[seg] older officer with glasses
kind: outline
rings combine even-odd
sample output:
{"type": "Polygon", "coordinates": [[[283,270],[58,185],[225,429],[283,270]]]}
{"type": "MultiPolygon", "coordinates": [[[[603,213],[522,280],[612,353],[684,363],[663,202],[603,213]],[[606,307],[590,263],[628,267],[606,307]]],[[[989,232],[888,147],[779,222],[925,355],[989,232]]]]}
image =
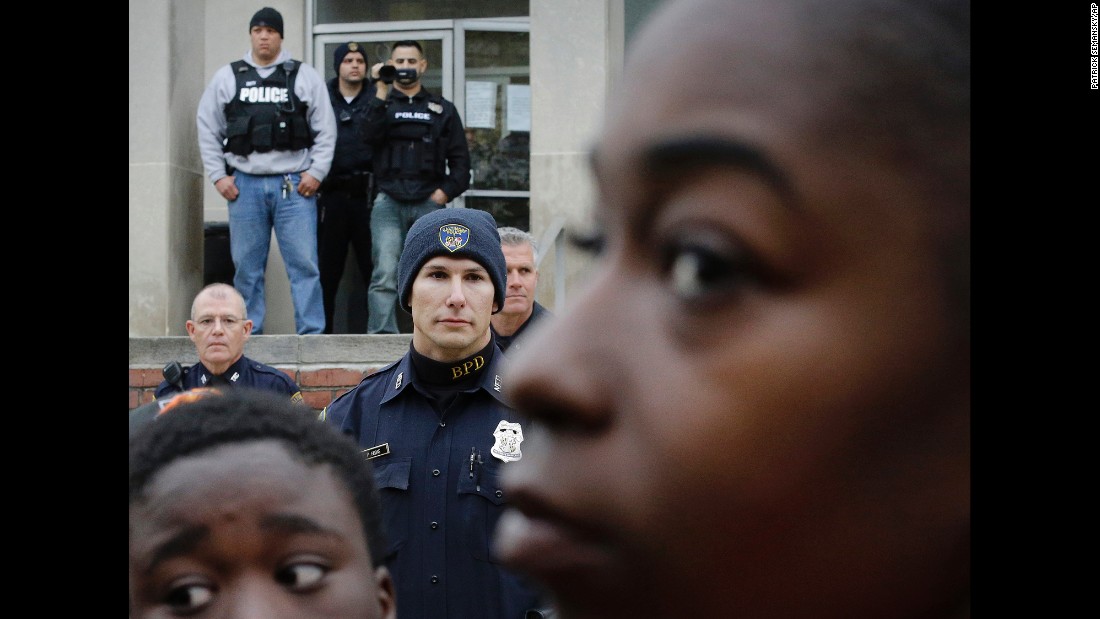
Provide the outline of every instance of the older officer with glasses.
{"type": "Polygon", "coordinates": [[[253,331],[253,322],[247,318],[244,297],[233,287],[224,283],[213,283],[201,289],[193,301],[190,318],[185,324],[189,337],[195,345],[200,363],[183,370],[178,380],[171,382],[167,378],[159,384],[155,392],[155,400],[132,410],[130,414],[130,435],[151,420],[179,393],[208,388],[249,388],[286,394],[294,404],[304,401],[300,388],[287,374],[273,367],[248,358],[243,353],[244,346],[253,331]]]}
{"type": "Polygon", "coordinates": [[[185,372],[180,383],[174,384],[163,381],[158,387],[155,394],[158,398],[173,392],[202,387],[229,386],[241,386],[286,393],[292,401],[301,401],[302,397],[299,386],[282,371],[244,356],[243,349],[252,331],[253,322],[246,318],[244,298],[236,289],[225,283],[215,283],[205,287],[196,296],[192,304],[191,319],[186,322],[187,333],[196,346],[200,362],[185,372]]]}

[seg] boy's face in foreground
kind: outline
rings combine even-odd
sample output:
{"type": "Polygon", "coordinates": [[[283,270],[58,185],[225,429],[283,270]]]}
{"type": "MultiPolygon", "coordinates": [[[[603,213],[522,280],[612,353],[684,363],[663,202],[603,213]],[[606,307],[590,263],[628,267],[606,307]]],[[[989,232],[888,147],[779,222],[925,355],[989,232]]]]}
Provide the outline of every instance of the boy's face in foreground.
{"type": "Polygon", "coordinates": [[[148,487],[146,499],[130,506],[130,572],[131,617],[208,617],[251,616],[299,618],[329,617],[373,619],[394,619],[393,587],[385,567],[373,568],[359,515],[351,494],[328,466],[306,466],[275,440],[266,440],[220,446],[207,452],[180,458],[159,472],[148,487]]]}
{"type": "Polygon", "coordinates": [[[770,6],[738,12],[739,22],[685,11],[639,39],[594,158],[604,250],[601,269],[556,323],[539,333],[513,361],[510,394],[518,408],[542,422],[530,431],[525,458],[506,472],[507,494],[518,509],[501,519],[495,548],[506,562],[550,585],[566,618],[657,616],[834,617],[915,616],[967,592],[969,573],[969,344],[944,290],[942,262],[921,184],[905,163],[878,156],[888,145],[825,139],[832,93],[805,64],[806,47],[783,22],[789,10],[770,6]],[[700,88],[653,88],[652,75],[676,75],[683,60],[667,46],[679,40],[708,51],[715,78],[700,88]]]}

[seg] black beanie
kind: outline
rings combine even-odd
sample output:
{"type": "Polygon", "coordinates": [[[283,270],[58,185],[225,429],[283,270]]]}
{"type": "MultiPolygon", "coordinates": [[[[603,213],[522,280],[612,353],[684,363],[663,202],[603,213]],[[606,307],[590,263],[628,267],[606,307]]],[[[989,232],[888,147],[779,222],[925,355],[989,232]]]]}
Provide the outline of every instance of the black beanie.
{"type": "Polygon", "coordinates": [[[254,14],[249,24],[249,33],[255,26],[268,26],[277,31],[282,39],[284,36],[283,16],[276,10],[270,7],[264,7],[254,14]]]}
{"type": "Polygon", "coordinates": [[[339,68],[342,63],[344,58],[348,53],[357,52],[361,54],[364,60],[364,63],[369,65],[366,49],[361,44],[354,42],[342,44],[335,49],[333,59],[333,69],[339,76],[339,68]]]}
{"type": "Polygon", "coordinates": [[[408,313],[413,313],[409,301],[413,281],[420,269],[429,258],[440,255],[474,260],[486,268],[495,290],[496,313],[503,309],[506,286],[506,264],[495,219],[488,212],[472,208],[444,207],[419,217],[413,224],[406,237],[398,268],[398,282],[399,304],[408,313]]]}

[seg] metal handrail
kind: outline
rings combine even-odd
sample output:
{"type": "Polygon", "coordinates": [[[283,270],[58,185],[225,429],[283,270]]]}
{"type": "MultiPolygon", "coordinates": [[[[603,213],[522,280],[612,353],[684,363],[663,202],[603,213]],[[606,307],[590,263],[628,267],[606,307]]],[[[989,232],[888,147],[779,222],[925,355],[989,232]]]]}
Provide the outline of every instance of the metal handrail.
{"type": "Polygon", "coordinates": [[[560,308],[564,306],[565,296],[565,250],[566,246],[564,230],[566,222],[566,217],[558,216],[553,219],[548,227],[544,231],[538,242],[541,249],[536,259],[536,269],[541,264],[547,252],[543,248],[553,247],[555,256],[554,269],[554,283],[555,297],[554,302],[556,307],[560,308]]]}

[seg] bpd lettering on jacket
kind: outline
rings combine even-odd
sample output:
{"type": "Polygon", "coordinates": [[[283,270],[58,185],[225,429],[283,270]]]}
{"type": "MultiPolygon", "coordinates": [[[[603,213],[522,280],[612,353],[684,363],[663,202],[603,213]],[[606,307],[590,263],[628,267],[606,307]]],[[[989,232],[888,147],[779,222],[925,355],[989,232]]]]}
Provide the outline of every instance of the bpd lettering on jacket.
{"type": "Polygon", "coordinates": [[[484,357],[479,355],[458,366],[452,366],[452,378],[456,380],[461,377],[469,374],[482,368],[485,363],[484,357]]]}

